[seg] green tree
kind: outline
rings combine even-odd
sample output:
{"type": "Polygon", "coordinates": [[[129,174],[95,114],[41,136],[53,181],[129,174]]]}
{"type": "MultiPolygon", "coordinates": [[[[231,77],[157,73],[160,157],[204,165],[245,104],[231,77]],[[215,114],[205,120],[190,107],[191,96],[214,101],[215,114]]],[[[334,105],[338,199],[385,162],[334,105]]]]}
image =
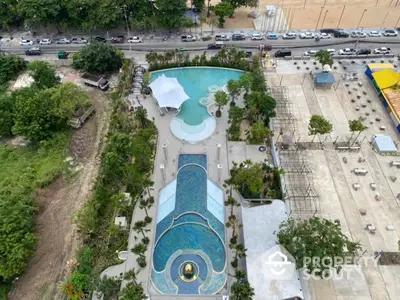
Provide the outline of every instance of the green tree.
{"type": "Polygon", "coordinates": [[[12,128],[14,125],[14,106],[15,108],[13,96],[12,98],[11,96],[4,94],[0,94],[0,138],[3,137],[8,137],[12,136],[12,128]]]}
{"type": "Polygon", "coordinates": [[[241,90],[241,86],[238,80],[229,80],[227,84],[227,89],[229,94],[231,98],[231,106],[233,106],[235,105],[235,101],[240,94],[241,90]]]}
{"type": "Polygon", "coordinates": [[[203,0],[191,0],[192,7],[195,7],[197,11],[201,12],[202,11],[204,10],[205,6],[205,1],[203,0]]]}
{"type": "Polygon", "coordinates": [[[151,223],[152,219],[148,214],[148,208],[149,210],[152,206],[152,203],[148,200],[150,199],[141,199],[139,203],[139,205],[140,209],[144,209],[146,215],[144,220],[147,224],[151,223]]]}
{"type": "Polygon", "coordinates": [[[240,84],[241,88],[245,90],[245,95],[247,95],[250,91],[253,81],[253,74],[250,72],[246,72],[240,77],[239,82],[239,86],[240,84]]]}
{"type": "Polygon", "coordinates": [[[177,28],[181,27],[184,15],[187,10],[186,1],[184,0],[156,0],[156,4],[157,8],[156,12],[156,16],[159,26],[170,29],[177,28]]]}
{"type": "MultiPolygon", "coordinates": [[[[133,229],[134,231],[142,234],[143,236],[143,240],[142,238],[143,242],[145,239],[147,242],[148,238],[145,236],[144,231],[144,230],[147,225],[148,224],[144,221],[138,221],[134,223],[133,229]]],[[[145,243],[143,244],[147,244],[149,243],[145,243]]]]}
{"type": "Polygon", "coordinates": [[[9,30],[11,24],[16,23],[17,17],[18,19],[17,12],[17,6],[18,2],[15,0],[10,0],[2,2],[2,8],[0,11],[0,28],[2,28],[5,30],[9,30]]]}
{"type": "Polygon", "coordinates": [[[207,23],[210,27],[211,25],[211,31],[212,29],[211,35],[215,34],[214,33],[214,27],[218,25],[219,24],[218,17],[213,13],[214,14],[210,14],[209,18],[207,19],[207,23]]]}
{"type": "MultiPolygon", "coordinates": [[[[271,118],[275,117],[276,113],[275,109],[276,107],[276,100],[271,96],[262,92],[253,92],[246,97],[246,103],[248,107],[248,111],[251,111],[252,107],[254,109],[253,112],[254,117],[248,119],[251,123],[259,121],[265,121],[266,124],[268,124],[271,118]]],[[[251,114],[247,116],[249,117],[251,115],[251,114]]]]}
{"type": "Polygon", "coordinates": [[[1,55],[0,53],[0,86],[5,84],[10,80],[14,78],[18,75],[18,73],[25,69],[25,64],[23,58],[15,55],[1,55]]]}
{"type": "Polygon", "coordinates": [[[353,119],[355,120],[349,120],[348,125],[349,123],[349,129],[352,133],[351,137],[349,141],[349,144],[355,132],[359,132],[358,133],[355,139],[351,145],[351,146],[356,142],[358,138],[361,133],[362,132],[367,129],[367,126],[363,124],[361,120],[357,119],[353,119]]]}
{"type": "Polygon", "coordinates": [[[310,142],[313,142],[316,136],[316,135],[320,134],[321,135],[330,133],[333,129],[333,125],[327,120],[322,116],[318,115],[313,115],[310,120],[309,122],[308,129],[308,135],[312,135],[313,137],[312,141],[310,142]]]}
{"type": "Polygon", "coordinates": [[[340,271],[341,266],[336,258],[353,257],[356,251],[362,248],[359,243],[350,241],[348,237],[342,233],[339,220],[332,221],[317,217],[313,217],[309,219],[299,220],[295,220],[291,218],[281,224],[278,235],[279,243],[295,258],[297,270],[303,268],[307,272],[312,272],[317,276],[321,276],[323,272],[329,272],[330,268],[340,271]],[[331,258],[332,265],[321,264],[315,258],[324,259],[331,258]],[[312,258],[309,262],[307,258],[312,258]]]}
{"type": "Polygon", "coordinates": [[[102,74],[107,72],[111,72],[119,69],[122,67],[123,55],[121,51],[110,45],[102,43],[92,42],[85,46],[77,53],[73,54],[73,67],[76,69],[85,71],[91,73],[98,74],[102,74]]]}
{"type": "Polygon", "coordinates": [[[234,252],[235,253],[234,258],[231,264],[233,266],[231,267],[237,268],[238,266],[238,260],[242,258],[246,257],[246,252],[247,250],[243,244],[230,244],[230,247],[234,252]]]}
{"type": "Polygon", "coordinates": [[[126,285],[126,287],[121,291],[120,295],[119,300],[147,300],[148,298],[145,293],[143,288],[142,285],[136,284],[132,282],[131,282],[126,285]]]}
{"type": "MultiPolygon", "coordinates": [[[[256,0],[224,0],[228,3],[231,4],[232,8],[235,10],[238,8],[245,6],[246,7],[257,7],[258,5],[258,1],[256,0]]],[[[234,14],[230,15],[231,16],[234,14]]]]}
{"type": "Polygon", "coordinates": [[[22,273],[26,267],[27,260],[34,252],[36,243],[36,239],[33,233],[31,232],[34,225],[34,221],[33,217],[35,210],[32,194],[21,193],[16,191],[16,187],[3,187],[0,195],[0,257],[2,258],[0,264],[0,276],[5,280],[12,279],[22,273]]]}
{"type": "Polygon", "coordinates": [[[56,69],[47,62],[43,61],[31,61],[28,66],[29,74],[34,80],[34,86],[40,89],[52,88],[60,83],[60,77],[56,75],[56,69]]]}
{"type": "Polygon", "coordinates": [[[241,278],[241,279],[232,284],[231,289],[233,300],[252,300],[255,294],[254,292],[254,288],[252,288],[250,284],[246,278],[241,278]]]}
{"type": "Polygon", "coordinates": [[[32,27],[36,28],[40,26],[46,26],[50,24],[58,24],[58,19],[63,8],[60,0],[56,2],[47,0],[24,0],[18,2],[18,11],[21,15],[32,27]]]}
{"type": "Polygon", "coordinates": [[[251,90],[254,92],[265,92],[267,87],[266,82],[266,80],[261,66],[261,62],[259,58],[255,57],[253,60],[251,67],[253,77],[252,80],[251,90]]]}
{"type": "Polygon", "coordinates": [[[319,50],[316,54],[316,59],[322,66],[329,65],[331,68],[333,64],[333,62],[332,55],[327,51],[325,50],[319,50]]]}
{"type": "Polygon", "coordinates": [[[230,16],[232,16],[234,13],[234,9],[230,3],[226,2],[220,2],[212,8],[213,11],[218,18],[219,27],[223,27],[225,22],[225,17],[230,16]]]}
{"type": "Polygon", "coordinates": [[[225,92],[221,91],[217,91],[214,95],[214,101],[217,106],[218,106],[218,109],[216,113],[216,116],[219,117],[221,116],[221,107],[222,107],[228,104],[228,96],[225,92]]]}
{"type": "Polygon", "coordinates": [[[243,162],[239,165],[236,163],[233,164],[233,168],[229,171],[231,176],[226,182],[240,192],[242,196],[246,199],[250,199],[259,197],[262,191],[264,185],[263,180],[264,172],[260,163],[254,163],[249,160],[243,162]]]}
{"type": "Polygon", "coordinates": [[[239,224],[239,222],[236,217],[236,216],[228,218],[230,219],[225,223],[226,227],[232,229],[232,235],[229,243],[233,245],[237,243],[237,238],[238,236],[237,229],[242,227],[242,224],[239,224]]]}
{"type": "Polygon", "coordinates": [[[251,144],[264,144],[265,140],[266,139],[272,136],[273,136],[273,132],[268,128],[265,126],[263,122],[256,122],[251,126],[250,131],[249,140],[251,144]]]}
{"type": "Polygon", "coordinates": [[[147,250],[147,245],[146,245],[142,243],[140,243],[136,244],[131,250],[133,254],[134,253],[136,255],[143,257],[145,253],[147,250]]]}
{"type": "Polygon", "coordinates": [[[137,107],[134,112],[134,117],[139,123],[141,128],[145,128],[147,127],[147,123],[149,122],[147,114],[147,110],[140,106],[141,107],[137,107]]]}
{"type": "Polygon", "coordinates": [[[96,291],[95,293],[97,297],[98,298],[106,300],[118,299],[118,295],[120,290],[121,282],[123,282],[119,279],[116,279],[112,277],[103,276],[100,280],[98,284],[96,286],[96,291]]]}
{"type": "Polygon", "coordinates": [[[224,201],[225,206],[230,206],[230,218],[231,218],[235,217],[233,211],[234,207],[240,207],[240,203],[234,198],[235,197],[229,196],[225,202],[224,201]]]}

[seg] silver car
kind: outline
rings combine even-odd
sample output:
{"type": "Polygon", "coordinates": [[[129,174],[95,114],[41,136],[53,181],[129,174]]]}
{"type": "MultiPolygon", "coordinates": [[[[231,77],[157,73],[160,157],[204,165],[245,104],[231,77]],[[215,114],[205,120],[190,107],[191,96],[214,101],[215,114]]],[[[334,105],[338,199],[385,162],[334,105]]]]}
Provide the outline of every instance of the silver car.
{"type": "Polygon", "coordinates": [[[57,44],[69,44],[72,42],[66,38],[58,38],[60,39],[56,39],[55,42],[57,44]]]}
{"type": "Polygon", "coordinates": [[[49,39],[41,39],[39,43],[41,45],[49,45],[53,42],[49,39]]]}
{"type": "Polygon", "coordinates": [[[72,38],[72,41],[71,39],[72,44],[87,44],[87,40],[84,38],[72,38]]]}

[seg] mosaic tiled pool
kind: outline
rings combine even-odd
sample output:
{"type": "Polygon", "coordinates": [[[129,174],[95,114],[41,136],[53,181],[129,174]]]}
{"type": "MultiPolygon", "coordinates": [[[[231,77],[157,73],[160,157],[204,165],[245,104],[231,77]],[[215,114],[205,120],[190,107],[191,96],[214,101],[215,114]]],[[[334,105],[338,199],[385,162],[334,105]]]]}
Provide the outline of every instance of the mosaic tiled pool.
{"type": "Polygon", "coordinates": [[[199,294],[210,295],[219,292],[223,287],[227,279],[224,218],[224,193],[219,187],[207,178],[207,156],[202,154],[198,155],[187,154],[179,156],[177,177],[160,191],[159,196],[156,231],[151,278],[154,288],[161,294],[181,294],[192,295],[199,294]]]}

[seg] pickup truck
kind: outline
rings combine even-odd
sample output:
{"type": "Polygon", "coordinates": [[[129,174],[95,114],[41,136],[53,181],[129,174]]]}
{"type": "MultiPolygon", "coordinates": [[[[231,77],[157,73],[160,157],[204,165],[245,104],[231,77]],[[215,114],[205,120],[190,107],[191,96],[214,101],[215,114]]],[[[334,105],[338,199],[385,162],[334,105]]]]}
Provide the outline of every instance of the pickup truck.
{"type": "Polygon", "coordinates": [[[78,129],[79,128],[83,125],[87,118],[94,114],[95,112],[95,110],[93,106],[88,106],[90,107],[80,107],[76,110],[75,115],[75,117],[71,118],[68,122],[68,124],[74,128],[78,129]]]}
{"type": "Polygon", "coordinates": [[[81,77],[83,81],[85,84],[90,86],[97,87],[103,91],[104,91],[108,90],[109,86],[109,82],[103,76],[99,76],[93,75],[87,73],[83,73],[81,77]]]}

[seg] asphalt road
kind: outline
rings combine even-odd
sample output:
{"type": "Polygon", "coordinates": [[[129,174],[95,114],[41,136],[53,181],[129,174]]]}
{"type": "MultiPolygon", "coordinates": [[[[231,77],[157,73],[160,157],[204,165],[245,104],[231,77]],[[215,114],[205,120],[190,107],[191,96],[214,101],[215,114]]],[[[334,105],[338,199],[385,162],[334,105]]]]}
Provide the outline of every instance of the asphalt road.
{"type": "MultiPolygon", "coordinates": [[[[246,50],[258,49],[260,44],[271,45],[273,49],[291,48],[294,55],[299,55],[308,49],[321,49],[332,48],[337,49],[349,47],[350,48],[368,48],[372,49],[377,47],[386,46],[391,48],[395,54],[400,53],[400,37],[391,38],[382,37],[380,38],[369,38],[359,39],[358,44],[356,39],[348,38],[335,38],[318,41],[297,39],[295,40],[270,40],[254,41],[250,40],[240,41],[231,41],[223,42],[228,46],[232,46],[246,50]]],[[[151,51],[162,51],[171,49],[182,48],[187,51],[198,51],[207,50],[207,45],[214,41],[201,41],[191,42],[151,40],[144,40],[143,43],[128,44],[128,43],[112,45],[122,50],[142,51],[146,52],[151,51]]],[[[39,46],[44,54],[54,54],[61,50],[65,50],[69,52],[76,52],[85,45],[69,44],[66,45],[52,44],[39,46]]],[[[30,48],[29,46],[13,47],[9,47],[3,45],[2,50],[8,52],[19,54],[24,54],[25,50],[30,48]]]]}

